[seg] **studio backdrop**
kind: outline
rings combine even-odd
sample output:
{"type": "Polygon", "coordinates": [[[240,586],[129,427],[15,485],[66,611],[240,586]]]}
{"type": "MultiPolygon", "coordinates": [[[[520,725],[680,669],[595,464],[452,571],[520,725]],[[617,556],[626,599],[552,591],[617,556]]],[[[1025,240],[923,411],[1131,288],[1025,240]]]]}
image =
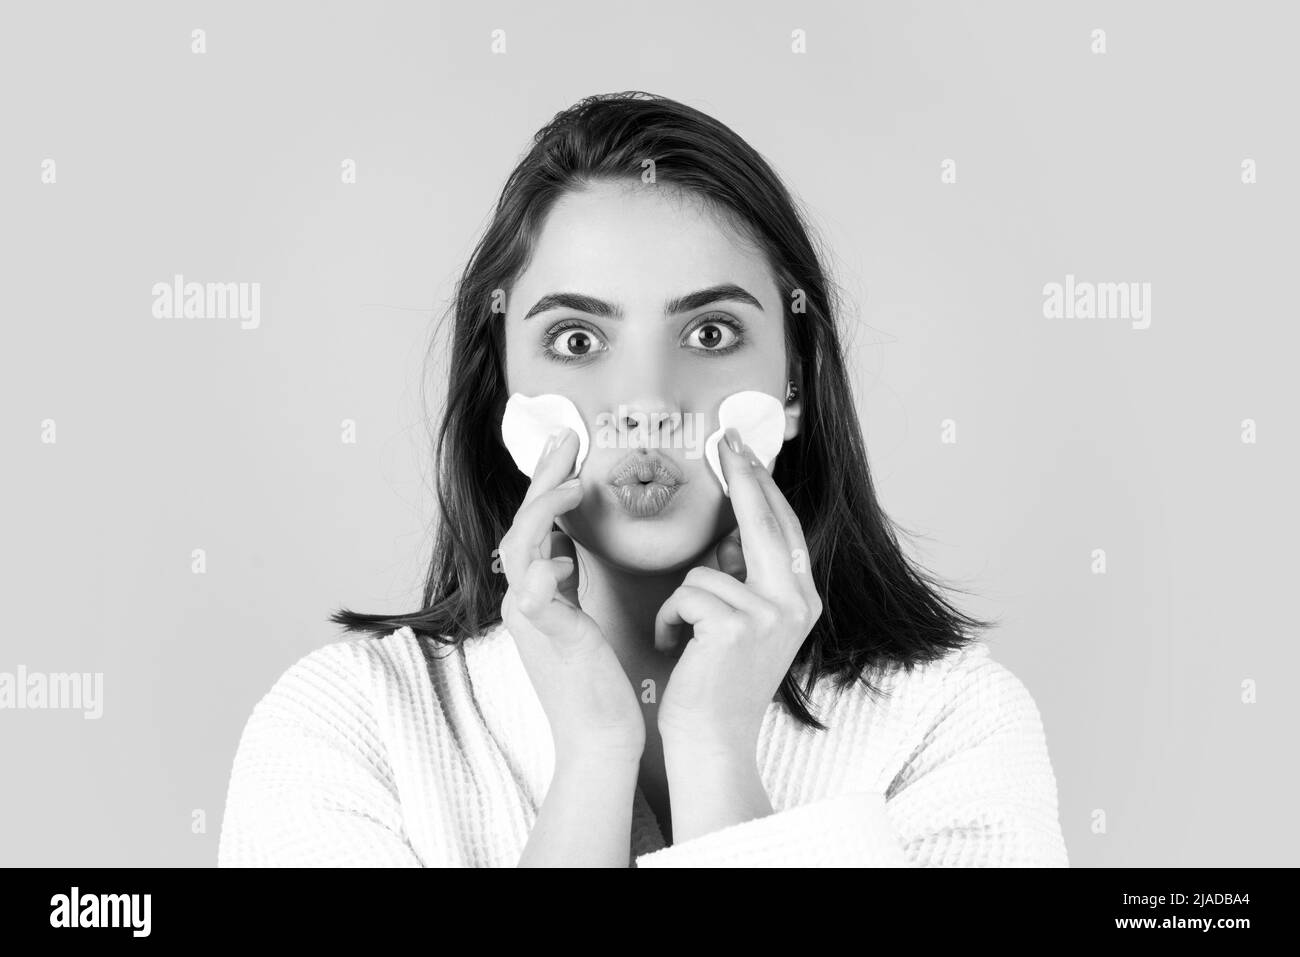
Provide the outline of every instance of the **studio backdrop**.
{"type": "Polygon", "coordinates": [[[7,303],[0,406],[3,582],[0,864],[213,866],[234,749],[252,707],[290,663],[343,635],[327,618],[339,607],[400,614],[417,608],[432,541],[432,427],[445,396],[446,344],[437,324],[507,174],[548,119],[588,94],[638,89],[675,98],[720,119],[762,152],[794,192],[825,250],[840,297],[858,408],[880,500],[918,561],[957,587],[959,608],[1001,622],[985,639],[1038,701],[1057,781],[1071,865],[1294,865],[1298,644],[1292,609],[1296,578],[1297,242],[1296,12],[1288,4],[797,3],[157,3],[7,5],[0,30],[0,255],[7,303]],[[186,309],[190,283],[221,288],[214,309],[186,309]]]}

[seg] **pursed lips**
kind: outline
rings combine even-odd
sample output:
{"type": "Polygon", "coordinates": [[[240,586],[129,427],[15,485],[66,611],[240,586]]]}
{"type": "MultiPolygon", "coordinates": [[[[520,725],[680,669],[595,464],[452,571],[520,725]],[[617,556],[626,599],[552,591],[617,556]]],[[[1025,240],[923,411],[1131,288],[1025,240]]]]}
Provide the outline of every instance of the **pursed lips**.
{"type": "Polygon", "coordinates": [[[610,475],[609,484],[616,486],[630,485],[637,483],[657,483],[669,487],[681,484],[684,480],[679,470],[667,459],[657,454],[644,454],[634,453],[617,466],[610,475]]]}

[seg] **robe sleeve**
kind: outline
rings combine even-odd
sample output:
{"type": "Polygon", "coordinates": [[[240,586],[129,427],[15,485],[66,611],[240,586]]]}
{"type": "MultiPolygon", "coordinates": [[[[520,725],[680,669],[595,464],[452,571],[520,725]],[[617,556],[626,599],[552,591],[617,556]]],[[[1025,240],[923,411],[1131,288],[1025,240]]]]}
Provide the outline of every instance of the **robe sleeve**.
{"type": "Polygon", "coordinates": [[[638,857],[636,867],[794,867],[971,866],[1066,867],[1068,858],[1059,823],[1056,784],[1038,708],[1025,686],[980,645],[944,678],[937,706],[922,710],[911,733],[912,747],[886,791],[849,791],[738,824],[638,857]]]}
{"type": "Polygon", "coordinates": [[[356,678],[365,664],[356,658],[366,652],[354,642],[341,642],[314,651],[288,669],[253,710],[244,727],[233,764],[218,851],[218,867],[425,867],[405,836],[400,801],[367,695],[356,678]]]}

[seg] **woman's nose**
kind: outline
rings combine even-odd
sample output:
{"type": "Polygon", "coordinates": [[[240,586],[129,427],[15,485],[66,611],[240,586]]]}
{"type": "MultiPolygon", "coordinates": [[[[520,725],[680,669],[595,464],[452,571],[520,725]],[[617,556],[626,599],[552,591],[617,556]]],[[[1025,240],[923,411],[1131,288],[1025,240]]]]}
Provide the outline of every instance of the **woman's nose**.
{"type": "Polygon", "coordinates": [[[621,362],[608,364],[605,369],[604,392],[618,403],[611,413],[617,430],[616,441],[620,447],[669,446],[680,428],[682,420],[677,393],[676,355],[658,348],[658,344],[651,342],[634,349],[624,349],[621,362]]]}
{"type": "Polygon", "coordinates": [[[620,403],[614,414],[619,427],[620,444],[626,447],[670,447],[681,427],[682,415],[675,405],[661,399],[640,399],[620,403]]]}

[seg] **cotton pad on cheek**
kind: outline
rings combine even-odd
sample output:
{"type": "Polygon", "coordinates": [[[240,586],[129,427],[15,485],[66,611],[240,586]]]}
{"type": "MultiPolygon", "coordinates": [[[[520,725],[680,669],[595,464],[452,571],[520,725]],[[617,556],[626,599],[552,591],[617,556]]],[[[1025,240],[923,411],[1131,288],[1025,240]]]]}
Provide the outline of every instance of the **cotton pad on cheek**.
{"type": "Polygon", "coordinates": [[[571,400],[560,394],[545,394],[531,397],[515,392],[507,401],[501,425],[503,442],[520,470],[531,479],[534,474],[549,436],[557,429],[567,426],[577,433],[580,443],[570,479],[579,473],[589,449],[589,434],[578,410],[571,400]]]}
{"type": "Polygon", "coordinates": [[[727,396],[720,405],[718,416],[720,427],[706,439],[705,457],[727,496],[729,492],[720,462],[718,446],[727,428],[735,428],[766,468],[770,469],[783,445],[786,424],[784,408],[780,400],[767,393],[756,391],[743,391],[727,396]]]}

